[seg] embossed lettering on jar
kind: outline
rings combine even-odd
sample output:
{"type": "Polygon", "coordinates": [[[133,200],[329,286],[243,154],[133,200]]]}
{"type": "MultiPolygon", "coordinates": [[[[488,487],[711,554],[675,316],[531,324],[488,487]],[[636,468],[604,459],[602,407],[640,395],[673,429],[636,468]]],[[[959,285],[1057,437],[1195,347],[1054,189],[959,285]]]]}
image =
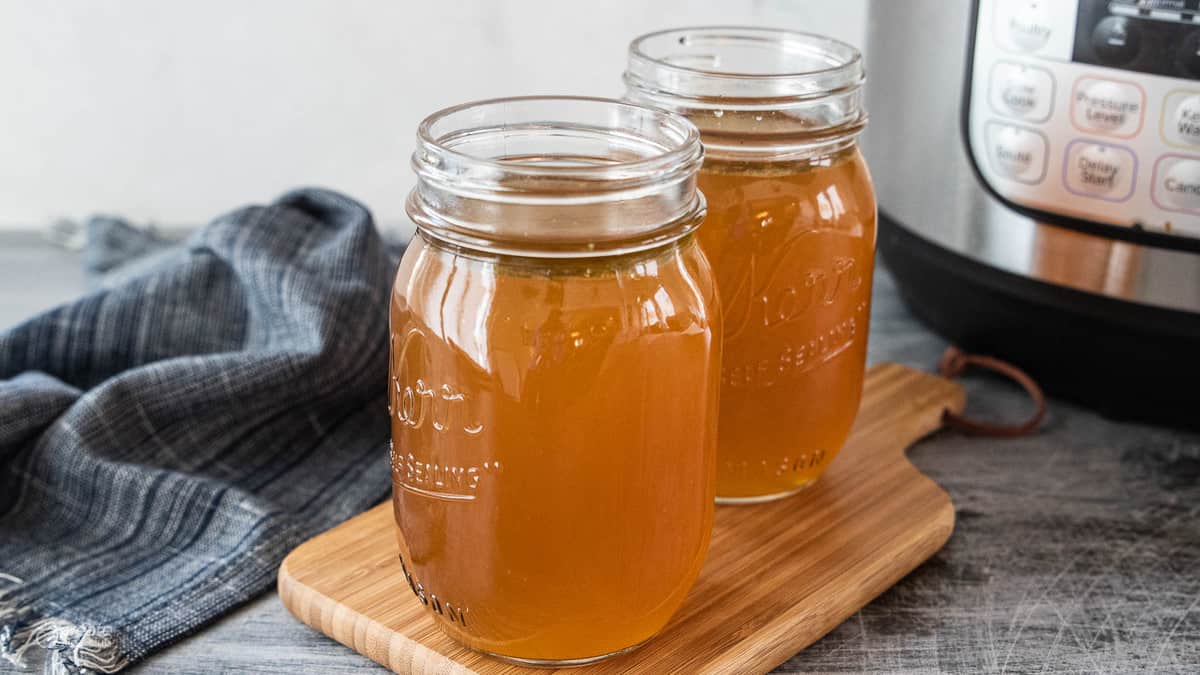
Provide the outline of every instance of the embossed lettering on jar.
{"type": "Polygon", "coordinates": [[[419,179],[408,209],[420,229],[399,266],[391,301],[390,395],[393,495],[402,569],[411,589],[449,635],[473,648],[528,665],[569,665],[590,662],[636,646],[659,631],[679,606],[700,570],[711,529],[715,465],[720,321],[715,281],[693,233],[705,210],[694,179],[702,157],[697,129],[680,117],[613,100],[531,98],[483,102],[442,111],[421,124],[414,163],[419,179]]]}
{"type": "Polygon", "coordinates": [[[707,151],[699,182],[710,208],[698,236],[716,274],[725,316],[717,492],[719,502],[753,502],[790,495],[815,482],[847,439],[859,405],[865,360],[876,229],[876,207],[870,177],[855,140],[867,121],[861,103],[863,72],[859,53],[849,45],[815,35],[766,29],[702,28],[665,31],[640,37],[630,45],[626,98],[682,113],[698,125],[707,151]]]}

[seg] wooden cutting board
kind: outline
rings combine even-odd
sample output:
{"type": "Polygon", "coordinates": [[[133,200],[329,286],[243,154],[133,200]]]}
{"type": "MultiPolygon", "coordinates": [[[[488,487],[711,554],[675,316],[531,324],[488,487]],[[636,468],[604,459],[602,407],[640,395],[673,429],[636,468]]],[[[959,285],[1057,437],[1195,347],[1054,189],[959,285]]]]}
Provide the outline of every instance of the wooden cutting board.
{"type": "MultiPolygon", "coordinates": [[[[796,497],[759,505],[718,507],[708,556],[696,585],[665,630],[644,646],[628,654],[571,672],[576,673],[765,673],[826,634],[943,547],[954,526],[954,509],[949,495],[911,465],[903,453],[913,442],[940,428],[943,409],[961,411],[966,398],[959,386],[947,380],[893,364],[882,364],[867,373],[862,404],[851,439],[819,483],[796,497]]],[[[445,637],[406,585],[398,563],[390,503],[382,504],[302,544],[283,561],[277,583],[283,604],[301,621],[398,673],[441,675],[476,673],[545,673],[510,665],[470,651],[445,637]]]]}

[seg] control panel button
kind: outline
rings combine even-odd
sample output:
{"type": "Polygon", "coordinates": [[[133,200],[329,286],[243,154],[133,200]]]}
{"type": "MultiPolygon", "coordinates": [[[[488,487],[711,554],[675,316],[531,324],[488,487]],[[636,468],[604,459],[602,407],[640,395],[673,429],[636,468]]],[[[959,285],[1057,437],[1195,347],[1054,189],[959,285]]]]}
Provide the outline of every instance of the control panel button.
{"type": "Polygon", "coordinates": [[[1033,52],[1045,46],[1049,40],[1053,30],[1053,19],[1044,0],[1007,0],[998,6],[997,13],[998,30],[1012,48],[1027,52],[1033,52]]]}
{"type": "Polygon", "coordinates": [[[1138,86],[1132,83],[1085,77],[1077,80],[1072,98],[1072,119],[1076,127],[1083,131],[1126,137],[1135,135],[1141,128],[1145,106],[1143,90],[1138,86]]]}
{"type": "Polygon", "coordinates": [[[1132,195],[1136,176],[1137,161],[1133,152],[1126,148],[1100,143],[1074,141],[1067,148],[1064,170],[1064,180],[1068,189],[1073,193],[1115,201],[1124,201],[1132,195]]]}
{"type": "Polygon", "coordinates": [[[1200,211],[1200,159],[1175,156],[1169,156],[1161,158],[1156,165],[1153,188],[1153,199],[1161,207],[1169,210],[1200,211]]]}
{"type": "Polygon", "coordinates": [[[1046,139],[1040,132],[1017,126],[993,122],[986,127],[987,153],[995,170],[1004,177],[1021,182],[1032,184],[1040,183],[1044,178],[1048,144],[1046,139]]]}
{"type": "Polygon", "coordinates": [[[1173,127],[1177,137],[1194,145],[1200,145],[1200,95],[1193,95],[1182,99],[1173,111],[1173,127]]]}
{"type": "Polygon", "coordinates": [[[1092,48],[1102,63],[1115,66],[1127,64],[1133,61],[1141,51],[1141,31],[1135,23],[1128,18],[1116,16],[1110,16],[1098,22],[1092,32],[1091,41],[1092,48]]]}
{"type": "Polygon", "coordinates": [[[992,108],[1000,114],[1040,122],[1047,120],[1050,116],[1053,102],[1054,80],[1050,72],[1043,68],[1002,61],[997,63],[992,70],[990,97],[992,108]]]}
{"type": "Polygon", "coordinates": [[[1168,143],[1185,146],[1200,146],[1200,91],[1177,90],[1168,95],[1165,102],[1162,123],[1162,135],[1168,143]]]}

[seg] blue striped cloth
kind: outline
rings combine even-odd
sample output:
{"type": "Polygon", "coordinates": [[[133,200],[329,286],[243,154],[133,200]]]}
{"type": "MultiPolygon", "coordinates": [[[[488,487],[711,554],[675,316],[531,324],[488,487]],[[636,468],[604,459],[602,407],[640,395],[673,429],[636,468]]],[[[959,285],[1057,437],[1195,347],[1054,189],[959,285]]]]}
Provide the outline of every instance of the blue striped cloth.
{"type": "Polygon", "coordinates": [[[388,295],[394,265],[363,206],[334,192],[311,189],[292,192],[271,205],[244,208],[219,218],[178,247],[155,255],[153,264],[131,278],[55,309],[0,335],[0,653],[14,662],[36,650],[54,670],[114,672],[183,636],[271,586],[282,557],[303,540],[385,498],[389,485],[385,391],[388,295]]]}

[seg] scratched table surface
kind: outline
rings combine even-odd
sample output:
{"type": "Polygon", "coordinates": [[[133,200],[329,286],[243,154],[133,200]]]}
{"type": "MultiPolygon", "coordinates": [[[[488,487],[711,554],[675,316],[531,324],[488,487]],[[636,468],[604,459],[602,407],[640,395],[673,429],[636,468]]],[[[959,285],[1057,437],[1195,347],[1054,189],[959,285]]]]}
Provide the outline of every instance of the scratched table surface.
{"type": "MultiPolygon", "coordinates": [[[[1200,672],[1200,435],[1108,420],[1072,405],[1054,401],[1042,435],[1017,440],[979,440],[944,431],[916,446],[909,455],[916,465],[951,493],[957,509],[957,528],[945,549],[826,637],[780,666],[776,672],[1200,672]]],[[[379,666],[292,619],[273,590],[132,670],[149,673],[298,672],[326,673],[383,672],[379,666]]],[[[82,291],[78,255],[27,239],[0,240],[0,329],[82,291]]],[[[883,271],[877,277],[871,328],[870,361],[890,360],[926,369],[933,365],[945,344],[915,321],[900,302],[892,279],[883,271]]],[[[972,413],[1014,419],[1025,412],[1025,399],[1004,382],[972,377],[966,382],[972,413]]]]}

